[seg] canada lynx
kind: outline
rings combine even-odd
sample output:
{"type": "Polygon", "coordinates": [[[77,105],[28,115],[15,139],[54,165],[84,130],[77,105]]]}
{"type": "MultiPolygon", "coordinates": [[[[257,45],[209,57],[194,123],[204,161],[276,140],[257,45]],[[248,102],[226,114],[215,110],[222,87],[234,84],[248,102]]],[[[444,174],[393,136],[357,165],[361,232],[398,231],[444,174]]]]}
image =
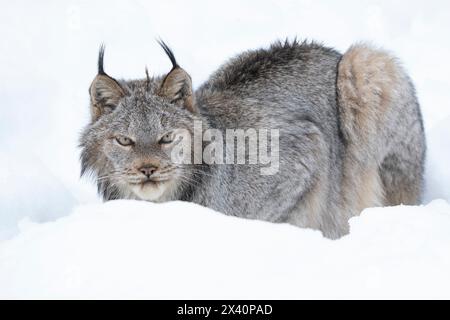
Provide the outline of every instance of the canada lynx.
{"type": "MultiPolygon", "coordinates": [[[[424,159],[426,150],[422,117],[411,80],[394,57],[383,51],[364,45],[355,45],[343,55],[332,49],[308,42],[287,41],[274,43],[269,48],[245,52],[232,59],[213,74],[209,80],[194,91],[190,75],[179,66],[171,50],[161,42],[173,65],[172,70],[165,76],[126,81],[116,80],[105,73],[103,66],[104,47],[100,50],[97,75],[90,88],[92,120],[82,133],[82,173],[89,172],[96,177],[99,192],[105,200],[122,199],[135,199],[159,202],[178,200],[194,202],[229,215],[295,225],[321,230],[326,237],[337,238],[349,232],[348,219],[368,207],[420,203],[423,184],[424,159]],[[268,150],[279,153],[279,169],[274,175],[262,175],[260,163],[231,164],[209,163],[174,163],[170,152],[186,134],[194,134],[195,122],[202,124],[202,131],[213,129],[221,133],[231,129],[278,130],[277,150],[268,150]]],[[[245,161],[251,156],[251,152],[245,152],[245,161]]],[[[185,160],[193,155],[184,153],[185,160]]],[[[201,150],[207,146],[203,140],[201,150]]]]}

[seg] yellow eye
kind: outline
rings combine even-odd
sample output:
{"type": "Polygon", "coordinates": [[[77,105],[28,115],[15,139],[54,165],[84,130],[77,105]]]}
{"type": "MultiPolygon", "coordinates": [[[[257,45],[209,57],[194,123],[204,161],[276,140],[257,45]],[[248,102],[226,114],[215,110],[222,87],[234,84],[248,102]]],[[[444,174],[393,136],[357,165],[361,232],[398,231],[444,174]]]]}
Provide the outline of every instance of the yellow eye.
{"type": "Polygon", "coordinates": [[[159,144],[169,144],[173,142],[173,134],[171,133],[169,133],[165,135],[160,139],[159,144]]]}
{"type": "Polygon", "coordinates": [[[122,136],[118,136],[115,138],[117,142],[118,143],[123,146],[130,146],[134,144],[134,143],[130,138],[122,136]]]}

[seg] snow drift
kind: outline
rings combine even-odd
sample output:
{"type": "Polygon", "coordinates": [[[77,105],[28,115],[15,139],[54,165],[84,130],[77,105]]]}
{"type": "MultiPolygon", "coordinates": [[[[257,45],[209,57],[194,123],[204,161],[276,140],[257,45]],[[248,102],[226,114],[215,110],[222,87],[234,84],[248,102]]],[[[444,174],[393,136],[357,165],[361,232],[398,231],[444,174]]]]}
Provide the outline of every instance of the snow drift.
{"type": "Polygon", "coordinates": [[[231,299],[366,298],[450,298],[450,205],[443,201],[436,201],[425,207],[404,207],[366,210],[361,217],[351,219],[351,234],[338,241],[326,240],[320,233],[290,226],[243,220],[219,214],[192,204],[183,203],[157,204],[129,201],[119,201],[98,205],[79,207],[69,216],[54,222],[43,224],[22,221],[18,237],[0,244],[0,298],[116,298],[231,299]]]}

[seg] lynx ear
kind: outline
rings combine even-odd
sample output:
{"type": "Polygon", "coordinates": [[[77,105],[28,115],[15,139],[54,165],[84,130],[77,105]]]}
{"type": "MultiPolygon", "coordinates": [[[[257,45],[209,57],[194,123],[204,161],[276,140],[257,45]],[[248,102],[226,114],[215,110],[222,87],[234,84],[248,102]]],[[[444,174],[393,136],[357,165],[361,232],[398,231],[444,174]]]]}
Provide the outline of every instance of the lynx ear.
{"type": "Polygon", "coordinates": [[[194,113],[196,112],[195,104],[192,86],[192,82],[191,78],[187,72],[178,65],[175,58],[173,53],[169,47],[162,41],[158,41],[161,46],[164,50],[170,59],[172,63],[173,67],[171,71],[167,74],[162,83],[159,91],[159,95],[168,98],[171,102],[179,105],[185,108],[194,113]]]}
{"type": "Polygon", "coordinates": [[[94,121],[104,114],[113,110],[117,106],[119,102],[126,94],[125,90],[122,87],[117,81],[105,73],[103,68],[104,46],[101,46],[99,54],[98,65],[98,74],[92,83],[89,90],[91,101],[91,110],[92,120],[94,121]]]}

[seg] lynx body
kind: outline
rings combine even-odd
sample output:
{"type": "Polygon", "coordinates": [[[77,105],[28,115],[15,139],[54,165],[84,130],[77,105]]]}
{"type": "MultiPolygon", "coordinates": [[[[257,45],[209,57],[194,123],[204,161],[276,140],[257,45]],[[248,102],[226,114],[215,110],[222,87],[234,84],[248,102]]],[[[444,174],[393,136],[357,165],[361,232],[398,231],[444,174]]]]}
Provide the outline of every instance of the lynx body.
{"type": "Polygon", "coordinates": [[[83,173],[90,172],[96,177],[99,191],[105,200],[122,199],[135,199],[159,202],[178,200],[194,202],[228,215],[294,225],[321,230],[328,238],[337,238],[348,233],[348,219],[369,207],[420,203],[422,190],[425,152],[426,148],[421,114],[412,83],[396,59],[386,52],[363,45],[353,46],[343,55],[334,50],[312,43],[274,43],[270,48],[246,52],[232,59],[213,74],[207,82],[194,92],[190,76],[178,65],[172,52],[165,44],[161,43],[173,64],[172,70],[165,76],[131,81],[115,80],[103,71],[103,48],[99,57],[99,71],[90,88],[92,121],[84,130],[81,140],[83,173]],[[201,121],[204,130],[213,128],[220,131],[231,129],[275,129],[279,131],[279,171],[273,175],[261,175],[261,164],[228,165],[222,164],[174,164],[169,155],[174,142],[187,133],[193,133],[194,121],[201,121]]]}

